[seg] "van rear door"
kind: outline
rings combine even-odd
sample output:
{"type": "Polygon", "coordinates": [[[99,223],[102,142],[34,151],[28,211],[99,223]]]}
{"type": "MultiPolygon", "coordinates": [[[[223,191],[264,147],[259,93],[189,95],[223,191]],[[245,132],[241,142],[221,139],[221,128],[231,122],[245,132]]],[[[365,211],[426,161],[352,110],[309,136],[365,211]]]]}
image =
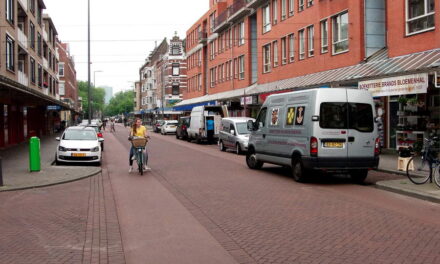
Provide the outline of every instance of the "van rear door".
{"type": "Polygon", "coordinates": [[[371,95],[367,92],[363,92],[356,90],[347,89],[348,109],[348,157],[350,165],[356,167],[361,166],[361,164],[365,158],[370,158],[374,157],[375,145],[375,141],[377,137],[377,129],[375,128],[373,108],[373,101],[371,95]]]}

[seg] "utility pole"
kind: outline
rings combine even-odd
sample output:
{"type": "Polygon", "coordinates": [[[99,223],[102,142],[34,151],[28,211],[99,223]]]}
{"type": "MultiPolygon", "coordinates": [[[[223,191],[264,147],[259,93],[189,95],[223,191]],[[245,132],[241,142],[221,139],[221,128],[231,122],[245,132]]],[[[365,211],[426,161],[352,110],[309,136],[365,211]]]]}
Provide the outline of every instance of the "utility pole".
{"type": "Polygon", "coordinates": [[[92,111],[91,98],[91,74],[90,47],[90,0],[88,0],[88,113],[89,111],[88,119],[89,126],[91,123],[91,121],[93,117],[92,111]]]}

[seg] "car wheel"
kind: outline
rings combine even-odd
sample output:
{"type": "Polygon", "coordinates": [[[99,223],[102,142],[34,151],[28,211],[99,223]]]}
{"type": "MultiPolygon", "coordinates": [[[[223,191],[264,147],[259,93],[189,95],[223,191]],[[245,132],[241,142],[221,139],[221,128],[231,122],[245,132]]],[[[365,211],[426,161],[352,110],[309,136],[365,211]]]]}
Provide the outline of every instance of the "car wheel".
{"type": "Polygon", "coordinates": [[[255,151],[251,150],[250,150],[246,156],[246,160],[247,166],[251,169],[261,169],[264,163],[262,161],[258,161],[255,151]]]}
{"type": "Polygon", "coordinates": [[[201,139],[198,134],[197,136],[196,134],[196,142],[197,144],[201,144],[201,139]]]}
{"type": "Polygon", "coordinates": [[[177,132],[176,133],[176,139],[180,139],[180,138],[177,132]]]}
{"type": "Polygon", "coordinates": [[[292,169],[291,167],[293,179],[297,182],[304,182],[306,178],[305,173],[301,159],[297,158],[294,158],[292,162],[292,169]]]}
{"type": "Polygon", "coordinates": [[[104,144],[102,142],[101,146],[101,150],[104,151],[104,144]]]}
{"type": "Polygon", "coordinates": [[[361,184],[364,183],[365,180],[368,175],[368,170],[353,170],[355,171],[351,171],[350,174],[352,181],[357,184],[361,184]]]}
{"type": "Polygon", "coordinates": [[[186,137],[187,142],[191,142],[192,139],[191,138],[189,134],[187,138],[186,137]]]}
{"type": "Polygon", "coordinates": [[[55,153],[55,165],[60,165],[61,163],[58,159],[57,157],[57,153],[55,153]]]}
{"type": "Polygon", "coordinates": [[[236,154],[238,155],[242,154],[242,151],[239,143],[237,143],[236,146],[236,154]]]}
{"type": "Polygon", "coordinates": [[[222,140],[220,140],[219,143],[219,147],[220,151],[224,151],[222,152],[226,151],[226,149],[224,145],[222,140]]]}

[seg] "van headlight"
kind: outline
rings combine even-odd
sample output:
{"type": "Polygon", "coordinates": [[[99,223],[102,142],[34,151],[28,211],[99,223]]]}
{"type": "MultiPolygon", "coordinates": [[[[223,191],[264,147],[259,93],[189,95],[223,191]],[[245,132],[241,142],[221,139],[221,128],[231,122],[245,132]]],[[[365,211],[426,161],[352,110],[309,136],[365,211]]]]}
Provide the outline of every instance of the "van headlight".
{"type": "Polygon", "coordinates": [[[95,152],[99,152],[99,147],[98,146],[94,148],[90,151],[95,152]]]}
{"type": "Polygon", "coordinates": [[[59,145],[58,150],[62,152],[66,152],[68,150],[64,147],[60,146],[59,145]]]}

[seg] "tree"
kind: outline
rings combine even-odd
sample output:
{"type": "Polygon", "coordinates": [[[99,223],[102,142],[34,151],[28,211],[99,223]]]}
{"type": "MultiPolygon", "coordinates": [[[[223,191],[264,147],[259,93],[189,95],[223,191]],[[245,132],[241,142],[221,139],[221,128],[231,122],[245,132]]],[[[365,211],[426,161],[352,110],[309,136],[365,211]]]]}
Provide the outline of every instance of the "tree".
{"type": "Polygon", "coordinates": [[[110,101],[108,105],[106,107],[104,111],[105,115],[108,116],[115,116],[115,115],[128,113],[133,111],[134,105],[134,92],[132,91],[123,91],[125,92],[120,92],[115,95],[110,101]]]}
{"type": "MultiPolygon", "coordinates": [[[[92,106],[93,110],[91,110],[95,113],[100,112],[102,113],[104,109],[105,97],[105,90],[102,88],[97,88],[92,86],[91,88],[92,102],[92,106]]],[[[88,87],[88,83],[84,81],[78,81],[79,95],[82,99],[83,111],[84,115],[84,119],[88,118],[88,87]]],[[[98,117],[95,114],[94,117],[98,117]]]]}

